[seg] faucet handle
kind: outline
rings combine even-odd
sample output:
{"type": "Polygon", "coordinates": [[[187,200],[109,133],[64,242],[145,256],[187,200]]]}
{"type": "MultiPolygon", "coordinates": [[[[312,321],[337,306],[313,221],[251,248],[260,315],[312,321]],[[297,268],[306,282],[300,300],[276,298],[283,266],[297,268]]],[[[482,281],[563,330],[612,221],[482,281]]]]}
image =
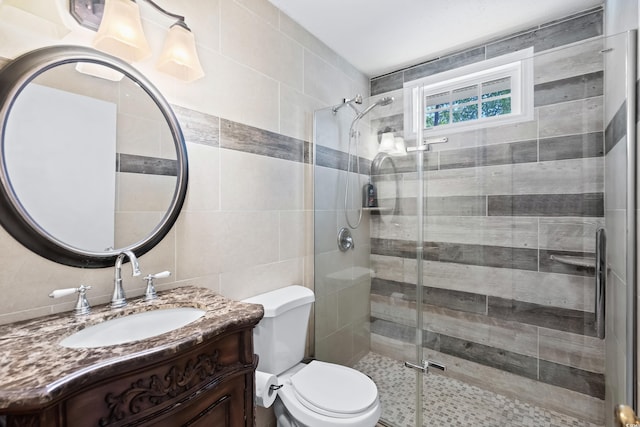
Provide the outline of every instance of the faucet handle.
{"type": "Polygon", "coordinates": [[[52,291],[48,296],[51,298],[58,298],[73,294],[74,294],[78,292],[78,288],[67,288],[63,289],[60,289],[52,291]]]}
{"type": "Polygon", "coordinates": [[[60,289],[52,291],[49,295],[50,298],[58,298],[70,295],[78,292],[78,298],[74,310],[74,315],[78,316],[88,314],[91,310],[90,305],[86,296],[86,291],[92,288],[90,286],[81,285],[80,287],[76,288],[70,288],[60,289]]]}
{"type": "Polygon", "coordinates": [[[154,279],[157,279],[169,277],[172,273],[169,271],[165,271],[154,274],[150,274],[143,278],[147,281],[147,286],[144,299],[146,301],[150,301],[156,299],[157,295],[153,282],[154,279]]]}

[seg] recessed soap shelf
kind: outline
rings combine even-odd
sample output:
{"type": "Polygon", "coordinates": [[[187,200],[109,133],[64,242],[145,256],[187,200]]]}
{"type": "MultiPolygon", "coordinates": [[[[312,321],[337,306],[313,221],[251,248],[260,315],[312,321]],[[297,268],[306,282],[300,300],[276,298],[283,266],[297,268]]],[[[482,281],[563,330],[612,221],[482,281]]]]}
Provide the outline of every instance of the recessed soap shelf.
{"type": "Polygon", "coordinates": [[[365,211],[369,211],[386,212],[390,212],[394,210],[394,208],[388,207],[363,207],[362,209],[365,211]]]}
{"type": "Polygon", "coordinates": [[[586,268],[596,269],[596,261],[595,257],[587,257],[567,256],[551,255],[550,259],[564,264],[586,268]]]}

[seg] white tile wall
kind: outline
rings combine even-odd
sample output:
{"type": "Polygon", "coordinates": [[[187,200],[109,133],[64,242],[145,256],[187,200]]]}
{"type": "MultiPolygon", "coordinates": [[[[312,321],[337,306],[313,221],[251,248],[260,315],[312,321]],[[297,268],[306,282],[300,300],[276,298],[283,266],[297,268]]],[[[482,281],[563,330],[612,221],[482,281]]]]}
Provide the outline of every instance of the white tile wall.
{"type": "Polygon", "coordinates": [[[303,172],[304,164],[263,156],[231,150],[221,150],[220,162],[221,180],[221,208],[226,211],[295,210],[303,210],[303,172]]]}
{"type": "Polygon", "coordinates": [[[221,4],[221,40],[222,54],[235,60],[295,89],[303,91],[303,63],[302,58],[304,47],[278,30],[278,28],[267,22],[259,15],[234,2],[224,1],[221,4]]]}
{"type": "Polygon", "coordinates": [[[305,72],[304,79],[304,84],[305,92],[329,105],[333,103],[338,103],[342,98],[351,96],[353,84],[349,81],[340,78],[342,72],[338,69],[325,61],[313,52],[305,51],[304,58],[304,68],[305,72]]]}
{"type": "Polygon", "coordinates": [[[191,212],[200,211],[215,211],[220,209],[220,148],[199,144],[187,143],[187,147],[189,162],[189,180],[187,197],[183,209],[191,212]]]}
{"type": "Polygon", "coordinates": [[[299,139],[309,141],[313,141],[313,111],[324,106],[322,102],[306,94],[302,91],[292,88],[286,85],[281,85],[280,90],[280,133],[299,139]]]}

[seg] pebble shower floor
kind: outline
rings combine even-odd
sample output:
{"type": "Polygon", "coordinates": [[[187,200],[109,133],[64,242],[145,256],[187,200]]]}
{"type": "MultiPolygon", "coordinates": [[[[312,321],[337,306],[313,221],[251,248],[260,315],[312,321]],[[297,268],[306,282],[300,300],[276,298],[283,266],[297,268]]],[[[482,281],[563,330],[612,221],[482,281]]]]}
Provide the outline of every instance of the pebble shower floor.
{"type": "MultiPolygon", "coordinates": [[[[600,427],[602,426],[500,395],[445,376],[433,374],[425,376],[424,390],[425,396],[424,412],[423,417],[425,427],[455,427],[472,425],[478,427],[600,427]]],[[[370,352],[353,367],[371,377],[378,387],[382,406],[382,420],[398,427],[411,427],[415,425],[414,390],[415,374],[412,370],[405,368],[401,362],[370,352]]]]}

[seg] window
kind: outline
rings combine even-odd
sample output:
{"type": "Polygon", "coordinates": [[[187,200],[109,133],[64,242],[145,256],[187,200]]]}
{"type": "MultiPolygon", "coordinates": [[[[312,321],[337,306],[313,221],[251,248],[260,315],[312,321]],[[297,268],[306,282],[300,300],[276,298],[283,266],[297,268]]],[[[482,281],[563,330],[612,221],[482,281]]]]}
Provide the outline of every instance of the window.
{"type": "Polygon", "coordinates": [[[425,137],[452,132],[533,119],[533,89],[532,48],[511,54],[430,76],[407,84],[407,88],[412,92],[411,97],[414,111],[412,115],[415,125],[407,127],[417,132],[418,123],[421,126],[425,137]]]}

